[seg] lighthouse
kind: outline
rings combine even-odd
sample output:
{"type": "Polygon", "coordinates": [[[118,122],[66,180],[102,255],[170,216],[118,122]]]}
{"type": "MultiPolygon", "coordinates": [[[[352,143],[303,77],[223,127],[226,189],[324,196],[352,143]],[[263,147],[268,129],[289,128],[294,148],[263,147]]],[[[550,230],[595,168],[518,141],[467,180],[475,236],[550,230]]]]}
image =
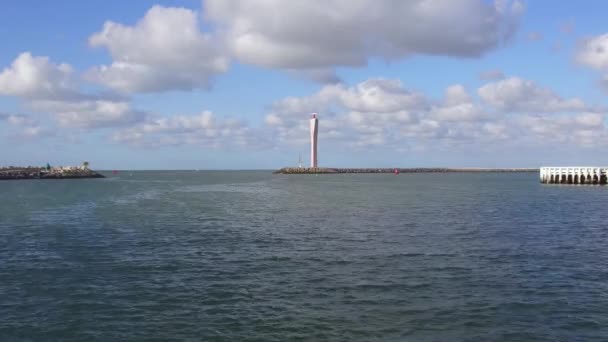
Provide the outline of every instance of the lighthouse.
{"type": "Polygon", "coordinates": [[[311,158],[310,160],[311,164],[311,168],[317,168],[318,166],[317,161],[318,163],[317,156],[317,148],[318,126],[318,120],[316,116],[318,114],[314,113],[313,112],[310,122],[311,147],[311,158]]]}

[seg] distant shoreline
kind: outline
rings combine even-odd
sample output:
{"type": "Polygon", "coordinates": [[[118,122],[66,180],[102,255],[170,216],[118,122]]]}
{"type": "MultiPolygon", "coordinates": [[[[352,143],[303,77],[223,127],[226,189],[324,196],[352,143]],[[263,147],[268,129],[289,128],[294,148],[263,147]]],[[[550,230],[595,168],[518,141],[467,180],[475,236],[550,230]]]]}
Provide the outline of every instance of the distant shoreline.
{"type": "Polygon", "coordinates": [[[488,172],[502,173],[505,172],[539,172],[539,168],[306,168],[289,167],[285,168],[282,168],[273,172],[275,174],[348,174],[371,173],[394,173],[396,169],[400,173],[462,173],[469,172],[473,173],[488,172]]]}

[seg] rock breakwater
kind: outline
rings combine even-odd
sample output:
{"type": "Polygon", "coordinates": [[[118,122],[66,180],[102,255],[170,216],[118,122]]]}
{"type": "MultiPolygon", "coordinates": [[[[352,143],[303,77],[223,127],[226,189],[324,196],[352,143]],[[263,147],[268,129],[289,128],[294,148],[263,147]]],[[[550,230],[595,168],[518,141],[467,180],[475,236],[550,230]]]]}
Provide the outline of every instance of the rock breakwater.
{"type": "Polygon", "coordinates": [[[308,168],[286,167],[273,172],[276,174],[345,174],[368,173],[394,173],[396,169],[401,173],[437,173],[460,172],[538,172],[538,169],[534,168],[308,168]]]}
{"type": "Polygon", "coordinates": [[[14,168],[0,168],[0,180],[11,180],[34,179],[67,179],[90,178],[103,178],[105,177],[101,174],[89,169],[71,168],[50,169],[33,167],[29,167],[21,168],[18,167],[14,168]]]}

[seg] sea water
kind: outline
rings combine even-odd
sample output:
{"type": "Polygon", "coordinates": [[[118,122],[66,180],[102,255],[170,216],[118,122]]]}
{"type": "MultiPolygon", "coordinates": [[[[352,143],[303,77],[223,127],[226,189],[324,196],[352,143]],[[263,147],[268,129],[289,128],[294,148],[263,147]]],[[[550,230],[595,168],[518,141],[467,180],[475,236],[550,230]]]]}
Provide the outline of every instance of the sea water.
{"type": "Polygon", "coordinates": [[[608,186],[541,185],[537,173],[486,173],[335,175],[273,175],[268,171],[169,171],[165,172],[120,172],[105,179],[0,181],[0,341],[355,341],[527,341],[608,340],[608,186]]]}

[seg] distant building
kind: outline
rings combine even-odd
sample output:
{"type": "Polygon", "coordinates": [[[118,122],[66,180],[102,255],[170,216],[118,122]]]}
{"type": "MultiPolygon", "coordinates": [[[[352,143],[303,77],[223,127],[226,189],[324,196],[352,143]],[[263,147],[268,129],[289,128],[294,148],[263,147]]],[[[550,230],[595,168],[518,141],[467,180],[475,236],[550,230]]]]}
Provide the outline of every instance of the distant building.
{"type": "Polygon", "coordinates": [[[318,114],[314,113],[313,112],[310,122],[311,145],[311,167],[313,168],[317,168],[318,166],[317,150],[318,128],[318,120],[316,116],[318,114]]]}

